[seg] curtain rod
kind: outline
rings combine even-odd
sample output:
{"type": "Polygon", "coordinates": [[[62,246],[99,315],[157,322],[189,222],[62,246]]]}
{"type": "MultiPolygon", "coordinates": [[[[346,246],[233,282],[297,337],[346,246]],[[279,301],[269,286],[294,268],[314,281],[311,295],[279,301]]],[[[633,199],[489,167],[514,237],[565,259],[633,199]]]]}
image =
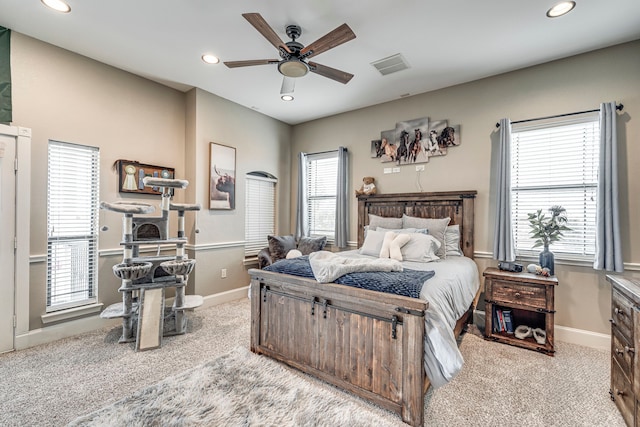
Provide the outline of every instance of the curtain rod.
{"type": "MultiPolygon", "coordinates": [[[[335,150],[329,150],[320,152],[308,153],[306,154],[311,155],[324,154],[328,153],[337,152],[341,149],[339,148],[335,150]]],[[[345,146],[345,151],[348,151],[346,147],[345,146]]]]}
{"type": "MultiPolygon", "coordinates": [[[[541,120],[569,116],[588,113],[595,112],[599,112],[601,109],[592,109],[594,110],[589,110],[577,112],[549,116],[537,118],[516,121],[510,123],[514,124],[522,123],[541,120]]],[[[623,104],[616,105],[616,110],[620,111],[624,108],[623,104]]],[[[500,123],[496,123],[496,128],[500,128],[500,123]]]]}

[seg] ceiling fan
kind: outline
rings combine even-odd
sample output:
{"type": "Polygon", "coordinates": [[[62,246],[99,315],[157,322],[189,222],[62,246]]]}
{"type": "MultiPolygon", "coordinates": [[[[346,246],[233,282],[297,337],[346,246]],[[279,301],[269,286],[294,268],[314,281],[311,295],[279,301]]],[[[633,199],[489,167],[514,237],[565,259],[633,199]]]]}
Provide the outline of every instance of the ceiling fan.
{"type": "Polygon", "coordinates": [[[343,24],[306,47],[297,41],[303,31],[296,25],[287,25],[285,34],[293,40],[285,43],[267,23],[259,13],[246,13],[241,15],[260,32],[273,46],[277,48],[281,59],[275,59],[232,61],[223,62],[227,67],[232,68],[257,65],[276,64],[279,72],[284,76],[280,94],[293,93],[295,85],[295,79],[304,76],[310,71],[317,74],[345,84],[349,82],[353,76],[352,74],[307,60],[312,57],[331,49],[355,38],[355,34],[347,24],[343,24]]]}

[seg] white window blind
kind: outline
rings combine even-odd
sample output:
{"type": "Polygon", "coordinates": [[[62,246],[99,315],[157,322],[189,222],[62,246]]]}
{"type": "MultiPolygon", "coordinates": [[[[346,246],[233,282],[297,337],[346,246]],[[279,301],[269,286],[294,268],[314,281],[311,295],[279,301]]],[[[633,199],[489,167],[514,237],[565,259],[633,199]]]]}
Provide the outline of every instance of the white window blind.
{"type": "Polygon", "coordinates": [[[246,174],[245,234],[245,257],[249,257],[256,256],[260,250],[268,246],[267,236],[275,234],[275,193],[277,180],[275,179],[246,174]]]}
{"type": "Polygon", "coordinates": [[[338,160],[338,151],[326,152],[328,153],[309,154],[307,157],[307,190],[309,231],[311,236],[326,236],[330,239],[334,239],[335,231],[336,202],[337,192],[338,160]]]}
{"type": "Polygon", "coordinates": [[[99,148],[53,141],[49,141],[48,156],[48,192],[47,215],[48,233],[47,256],[47,311],[53,311],[95,302],[97,293],[98,210],[99,186],[99,148]]]}
{"type": "Polygon", "coordinates": [[[535,240],[530,237],[530,228],[527,214],[536,212],[539,208],[550,218],[550,206],[559,205],[565,208],[568,219],[568,227],[573,230],[564,233],[564,237],[551,245],[551,251],[560,259],[592,260],[595,253],[595,220],[599,158],[599,120],[597,112],[530,125],[530,123],[513,126],[512,137],[512,217],[516,251],[518,255],[537,255],[542,248],[532,248],[535,240]]]}

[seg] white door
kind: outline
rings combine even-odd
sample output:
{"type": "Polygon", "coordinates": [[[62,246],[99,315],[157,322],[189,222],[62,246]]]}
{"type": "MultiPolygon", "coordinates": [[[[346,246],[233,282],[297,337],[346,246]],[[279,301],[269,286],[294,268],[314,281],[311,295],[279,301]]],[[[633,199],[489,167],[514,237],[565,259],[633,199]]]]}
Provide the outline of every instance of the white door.
{"type": "Polygon", "coordinates": [[[15,229],[15,211],[16,207],[15,178],[16,138],[8,135],[0,134],[0,277],[3,277],[0,281],[0,353],[13,350],[14,346],[15,284],[15,253],[14,249],[15,229]]]}

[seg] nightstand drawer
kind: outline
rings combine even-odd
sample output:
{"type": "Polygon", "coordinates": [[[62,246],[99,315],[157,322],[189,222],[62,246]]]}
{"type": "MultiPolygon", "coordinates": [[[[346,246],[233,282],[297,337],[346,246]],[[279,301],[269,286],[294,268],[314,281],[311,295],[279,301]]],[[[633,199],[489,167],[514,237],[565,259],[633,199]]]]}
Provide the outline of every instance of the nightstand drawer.
{"type": "Polygon", "coordinates": [[[632,372],[633,374],[632,368],[633,358],[635,349],[630,346],[628,342],[619,336],[617,330],[614,328],[612,332],[611,351],[614,358],[620,366],[621,370],[629,381],[633,381],[632,372]]]}
{"type": "Polygon", "coordinates": [[[633,329],[633,303],[628,299],[614,289],[613,288],[612,296],[611,313],[612,325],[614,329],[617,328],[623,337],[631,343],[634,342],[633,329]]]}
{"type": "Polygon", "coordinates": [[[612,384],[611,395],[626,422],[628,426],[634,426],[635,404],[635,397],[632,392],[630,383],[623,374],[618,364],[614,361],[612,364],[612,384]]]}
{"type": "Polygon", "coordinates": [[[497,302],[514,304],[525,305],[535,308],[546,309],[547,302],[546,297],[546,289],[544,286],[528,285],[521,285],[511,282],[496,280],[493,282],[492,295],[492,299],[497,302]]]}

